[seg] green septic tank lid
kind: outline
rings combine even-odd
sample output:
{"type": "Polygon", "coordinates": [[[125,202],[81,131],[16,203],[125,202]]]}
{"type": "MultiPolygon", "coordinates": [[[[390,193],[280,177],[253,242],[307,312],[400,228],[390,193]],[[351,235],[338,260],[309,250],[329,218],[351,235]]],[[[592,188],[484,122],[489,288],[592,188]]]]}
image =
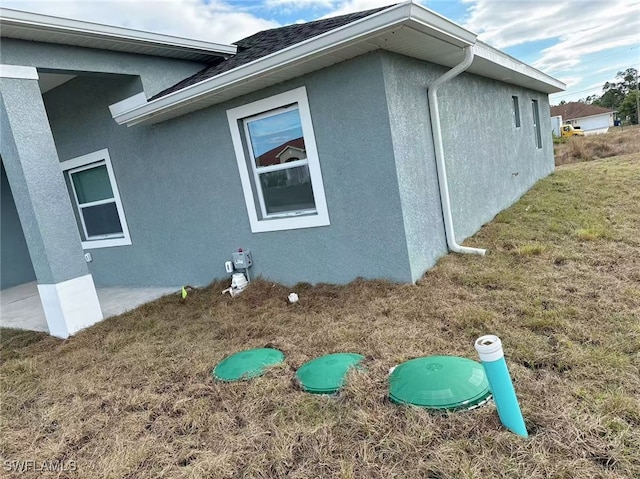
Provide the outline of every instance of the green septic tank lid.
{"type": "Polygon", "coordinates": [[[296,376],[300,382],[302,389],[308,392],[318,394],[331,394],[336,392],[343,386],[346,375],[350,368],[354,367],[364,359],[362,355],[350,353],[337,353],[327,355],[311,360],[300,367],[296,372],[296,376]]]}
{"type": "Polygon", "coordinates": [[[452,356],[431,356],[411,360],[401,364],[395,368],[389,378],[390,386],[390,399],[397,403],[406,404],[435,409],[467,409],[478,405],[487,399],[490,395],[489,385],[482,365],[474,360],[452,356]]]}
{"type": "Polygon", "coordinates": [[[284,359],[284,355],[281,351],[270,348],[258,348],[239,352],[228,357],[221,361],[215,368],[213,372],[214,378],[223,381],[231,382],[251,378],[262,375],[267,367],[273,365],[281,363],[284,359]]]}

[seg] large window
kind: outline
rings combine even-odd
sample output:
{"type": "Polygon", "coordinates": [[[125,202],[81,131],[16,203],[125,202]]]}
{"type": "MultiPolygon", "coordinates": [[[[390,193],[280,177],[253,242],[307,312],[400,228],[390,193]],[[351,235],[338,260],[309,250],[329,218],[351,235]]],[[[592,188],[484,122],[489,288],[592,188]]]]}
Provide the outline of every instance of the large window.
{"type": "Polygon", "coordinates": [[[540,149],[542,148],[542,144],[541,129],[538,102],[537,100],[532,100],[532,105],[533,119],[535,139],[537,148],[540,149]]]}
{"type": "Polygon", "coordinates": [[[82,246],[86,249],[103,247],[127,245],[131,244],[125,217],[107,149],[86,155],[62,162],[61,164],[74,208],[82,240],[82,246]]]}
{"type": "Polygon", "coordinates": [[[304,87],[227,111],[227,113],[252,232],[272,231],[328,225],[329,221],[320,168],[306,92],[304,87]]]}

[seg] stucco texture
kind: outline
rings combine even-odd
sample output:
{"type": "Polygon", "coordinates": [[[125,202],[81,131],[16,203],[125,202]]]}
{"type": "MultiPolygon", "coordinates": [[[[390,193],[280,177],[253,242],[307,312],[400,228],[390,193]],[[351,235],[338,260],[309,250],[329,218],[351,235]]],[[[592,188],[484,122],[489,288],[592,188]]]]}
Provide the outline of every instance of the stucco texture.
{"type": "MultiPolygon", "coordinates": [[[[238,247],[252,250],[254,263],[251,273],[291,285],[300,281],[344,283],[357,277],[382,278],[403,282],[416,281],[447,252],[430,127],[427,87],[445,68],[379,50],[246,96],[154,125],[118,126],[110,116],[108,106],[137,91],[139,79],[130,75],[82,75],[43,95],[60,161],[64,161],[108,147],[133,245],[92,249],[93,262],[88,265],[97,285],[154,285],[181,284],[203,285],[227,275],[222,265],[238,247]],[[302,86],[306,87],[324,183],[331,226],[263,233],[251,233],[227,118],[226,110],[302,86]]],[[[439,98],[457,241],[463,241],[553,169],[547,95],[465,73],[441,88],[439,98]],[[543,147],[536,150],[530,99],[539,100],[543,147]],[[522,127],[514,128],[510,96],[519,95],[522,127]]]]}
{"type": "MultiPolygon", "coordinates": [[[[148,98],[204,68],[205,64],[198,62],[104,50],[91,49],[80,47],[44,43],[6,38],[2,38],[2,64],[37,67],[40,72],[78,74],[109,74],[130,75],[139,81],[137,89],[131,95],[143,90],[148,98]]],[[[128,98],[124,95],[116,101],[128,98]]]]}
{"type": "Polygon", "coordinates": [[[457,241],[461,241],[475,233],[482,225],[492,220],[497,213],[511,205],[539,180],[553,171],[554,161],[548,95],[508,84],[464,73],[448,85],[441,88],[439,93],[440,111],[443,121],[443,138],[457,241]],[[537,100],[541,125],[542,148],[536,148],[536,136],[533,119],[532,100],[537,100]],[[521,126],[516,129],[512,109],[512,98],[515,94],[519,99],[521,126]]]}
{"type": "Polygon", "coordinates": [[[3,164],[0,168],[0,192],[1,198],[0,205],[1,209],[0,216],[0,289],[5,289],[14,286],[34,281],[36,279],[26,243],[7,177],[3,164]]]}
{"type": "Polygon", "coordinates": [[[116,125],[108,112],[108,104],[121,99],[121,89],[128,87],[126,78],[80,77],[43,95],[61,161],[108,147],[133,245],[92,250],[93,262],[88,265],[97,285],[208,284],[212,279],[225,277],[224,263],[238,247],[252,250],[254,263],[251,273],[289,284],[302,281],[343,283],[358,277],[383,278],[405,282],[412,281],[399,191],[380,54],[373,53],[235,100],[155,125],[129,128],[116,125]],[[301,86],[306,86],[315,133],[331,226],[252,234],[250,228],[225,110],[301,86]]]}
{"type": "MultiPolygon", "coordinates": [[[[512,204],[537,181],[553,171],[554,165],[548,98],[546,94],[467,73],[463,73],[440,87],[438,94],[443,140],[456,238],[459,243],[473,234],[499,212],[512,204]],[[532,107],[532,100],[538,100],[543,148],[536,149],[532,107]],[[516,129],[512,108],[512,98],[515,94],[519,98],[521,126],[516,129]]],[[[385,52],[383,62],[395,146],[406,150],[400,155],[396,154],[403,198],[403,211],[414,270],[430,266],[434,254],[439,255],[446,253],[442,246],[441,206],[433,193],[438,192],[426,90],[431,82],[447,71],[444,67],[385,52]],[[420,155],[427,167],[416,164],[413,155],[420,155]],[[410,146],[413,139],[420,147],[410,146]],[[425,238],[428,243],[421,243],[419,238],[425,238]],[[402,174],[405,167],[410,173],[402,174]],[[428,244],[427,250],[419,251],[428,244]]]]}
{"type": "Polygon", "coordinates": [[[431,131],[427,89],[429,81],[437,75],[429,69],[429,74],[425,74],[424,68],[417,68],[407,65],[405,57],[384,52],[382,59],[386,97],[392,134],[396,167],[410,264],[412,282],[418,280],[439,258],[447,253],[447,246],[440,200],[434,149],[431,131]]]}
{"type": "Polygon", "coordinates": [[[76,227],[70,201],[59,165],[59,161],[37,81],[32,80],[0,78],[0,124],[1,156],[27,243],[36,276],[40,284],[54,284],[87,274],[78,231],[76,227]]]}

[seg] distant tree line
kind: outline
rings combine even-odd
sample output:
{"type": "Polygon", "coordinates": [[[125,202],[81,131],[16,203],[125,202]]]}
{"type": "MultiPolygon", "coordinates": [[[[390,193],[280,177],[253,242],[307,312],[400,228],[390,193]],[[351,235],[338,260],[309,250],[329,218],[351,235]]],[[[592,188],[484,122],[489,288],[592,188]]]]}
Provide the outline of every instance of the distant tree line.
{"type": "MultiPolygon", "coordinates": [[[[602,95],[591,95],[579,100],[581,102],[615,110],[618,112],[618,118],[624,121],[629,119],[632,124],[638,124],[638,106],[640,98],[638,79],[638,71],[634,68],[629,68],[624,71],[617,72],[616,80],[612,82],[606,82],[603,86],[603,91],[602,95]]],[[[563,100],[560,104],[565,104],[563,100]]]]}

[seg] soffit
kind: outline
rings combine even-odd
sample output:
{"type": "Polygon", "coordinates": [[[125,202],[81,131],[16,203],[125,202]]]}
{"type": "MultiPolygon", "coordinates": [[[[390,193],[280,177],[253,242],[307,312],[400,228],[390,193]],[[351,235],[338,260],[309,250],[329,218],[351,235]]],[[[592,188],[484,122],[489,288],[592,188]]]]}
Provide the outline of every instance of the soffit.
{"type": "Polygon", "coordinates": [[[235,53],[237,47],[178,37],[98,24],[2,8],[0,12],[0,33],[3,38],[8,38],[89,48],[157,56],[202,62],[206,62],[216,58],[225,57],[235,53]]]}
{"type": "MultiPolygon", "coordinates": [[[[396,26],[349,43],[319,52],[293,64],[285,64],[251,77],[243,78],[240,82],[222,84],[217,88],[213,88],[204,94],[192,99],[187,105],[183,104],[157,112],[144,120],[152,123],[156,123],[223,102],[321,69],[370,52],[381,49],[448,67],[452,67],[461,62],[464,57],[462,47],[428,35],[406,24],[396,26]]],[[[532,68],[518,62],[527,72],[515,72],[512,65],[501,65],[478,55],[468,72],[540,91],[548,92],[561,91],[561,87],[553,87],[541,79],[529,77],[532,68]]]]}
{"type": "Polygon", "coordinates": [[[460,47],[436,38],[428,37],[407,26],[396,26],[385,31],[376,33],[356,41],[319,52],[293,64],[286,64],[233,84],[223,84],[218,88],[214,88],[205,94],[191,100],[188,105],[181,105],[154,114],[148,121],[152,123],[156,123],[229,100],[336,64],[370,52],[382,49],[452,67],[464,57],[460,47]]]}

